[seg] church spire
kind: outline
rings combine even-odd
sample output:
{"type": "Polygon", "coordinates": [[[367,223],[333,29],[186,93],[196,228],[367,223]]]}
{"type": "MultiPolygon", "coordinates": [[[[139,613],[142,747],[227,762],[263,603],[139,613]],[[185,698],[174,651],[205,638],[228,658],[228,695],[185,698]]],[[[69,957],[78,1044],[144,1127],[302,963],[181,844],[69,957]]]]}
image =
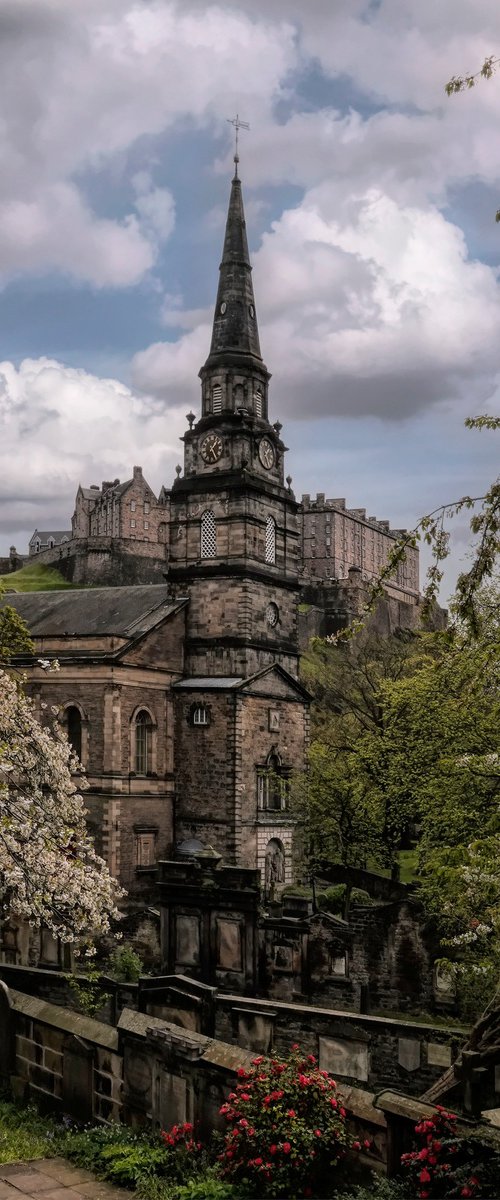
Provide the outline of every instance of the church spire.
{"type": "Polygon", "coordinates": [[[237,173],[237,160],[235,156],[235,173],[232,181],[214,318],[210,353],[205,367],[234,363],[243,357],[255,360],[263,367],[260,348],[246,229],[241,183],[237,173]]]}

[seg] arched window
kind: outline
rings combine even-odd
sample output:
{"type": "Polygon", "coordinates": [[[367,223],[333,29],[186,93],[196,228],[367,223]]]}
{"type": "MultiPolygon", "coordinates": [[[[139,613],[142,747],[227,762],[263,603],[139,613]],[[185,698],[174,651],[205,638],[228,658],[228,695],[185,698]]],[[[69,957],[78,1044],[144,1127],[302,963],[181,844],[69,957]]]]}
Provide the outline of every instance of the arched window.
{"type": "Polygon", "coordinates": [[[202,559],[215,557],[217,553],[217,539],[215,518],[212,510],[205,510],[201,517],[201,541],[200,554],[202,559]]]}
{"type": "Polygon", "coordinates": [[[281,756],[274,746],[264,764],[257,767],[257,801],[259,809],[264,810],[280,811],[287,808],[290,790],[290,768],[284,766],[281,756]]]}
{"type": "Polygon", "coordinates": [[[214,414],[219,414],[222,410],[222,386],[219,384],[214,384],[212,391],[212,410],[214,414]]]}
{"type": "Polygon", "coordinates": [[[66,708],[65,718],[67,737],[70,744],[76,756],[81,760],[82,754],[82,718],[79,708],[73,705],[66,708]]]}
{"type": "Polygon", "coordinates": [[[276,564],[276,523],[273,517],[269,516],[266,522],[265,547],[265,562],[269,564],[276,564]]]}
{"type": "Polygon", "coordinates": [[[263,397],[262,392],[260,388],[256,388],[253,394],[255,415],[260,418],[262,417],[263,407],[263,397]]]}
{"type": "Polygon", "coordinates": [[[141,710],[137,715],[135,719],[135,772],[139,775],[145,775],[152,771],[152,723],[150,715],[147,711],[141,710]]]}
{"type": "Polygon", "coordinates": [[[34,548],[36,553],[40,552],[41,544],[40,540],[38,537],[35,542],[34,548]]]}
{"type": "Polygon", "coordinates": [[[202,704],[196,704],[192,710],[192,723],[196,726],[207,726],[210,722],[209,711],[206,705],[202,704]]]}

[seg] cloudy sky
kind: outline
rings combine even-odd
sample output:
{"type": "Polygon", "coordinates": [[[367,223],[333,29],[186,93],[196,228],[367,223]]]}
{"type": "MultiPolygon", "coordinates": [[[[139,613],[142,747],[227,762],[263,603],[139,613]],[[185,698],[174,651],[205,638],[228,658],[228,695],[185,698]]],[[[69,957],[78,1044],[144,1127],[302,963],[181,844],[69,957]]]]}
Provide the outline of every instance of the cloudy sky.
{"type": "MultiPolygon", "coordinates": [[[[481,492],[498,470],[499,435],[465,431],[464,416],[500,411],[500,230],[493,218],[500,201],[500,76],[450,100],[443,90],[450,75],[478,68],[487,54],[500,53],[499,0],[226,0],[6,0],[0,0],[0,554],[13,542],[23,551],[34,528],[67,527],[77,484],[128,476],[139,462],[154,489],[172,481],[188,410],[199,406],[197,371],[207,355],[233,153],[229,118],[237,112],[252,128],[241,134],[241,164],[263,354],[272,375],[272,415],[284,422],[295,491],[341,496],[401,528],[438,503],[481,492]]],[[[466,527],[458,525],[453,558],[454,572],[467,561],[466,527]]]]}

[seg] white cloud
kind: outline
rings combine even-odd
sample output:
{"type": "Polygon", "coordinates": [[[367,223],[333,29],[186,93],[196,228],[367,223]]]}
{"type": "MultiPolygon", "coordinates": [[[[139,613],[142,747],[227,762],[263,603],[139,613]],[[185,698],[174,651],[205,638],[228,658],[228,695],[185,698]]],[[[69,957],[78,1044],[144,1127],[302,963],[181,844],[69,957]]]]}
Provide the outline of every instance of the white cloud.
{"type": "Polygon", "coordinates": [[[129,286],[145,275],[155,260],[159,242],[170,235],[174,226],[174,203],[169,189],[155,187],[151,179],[140,182],[135,215],[103,218],[86,202],[81,173],[98,171],[112,162],[125,190],[129,188],[126,170],[128,152],[138,139],[171,129],[180,118],[208,125],[221,124],[237,100],[268,116],[272,98],[296,56],[291,28],[208,6],[202,22],[182,4],[158,0],[50,0],[4,0],[0,15],[0,150],[2,165],[0,184],[0,277],[9,278],[17,272],[63,271],[97,286],[129,286]],[[235,72],[235,63],[245,61],[245,70],[235,72]]]}
{"type": "MultiPolygon", "coordinates": [[[[455,396],[475,378],[476,397],[490,390],[497,368],[498,327],[500,320],[500,291],[495,270],[482,263],[469,260],[463,234],[435,208],[403,207],[374,189],[353,198],[339,221],[336,188],[326,183],[306,193],[301,205],[285,212],[264,237],[253,263],[263,354],[273,372],[273,402],[288,414],[311,418],[315,414],[377,415],[396,420],[455,396]]],[[[192,391],[194,378],[207,353],[211,332],[203,312],[196,326],[174,343],[157,343],[134,357],[134,383],[164,398],[192,391]]],[[[193,314],[185,314],[184,327],[193,325],[193,314]]]]}
{"type": "Polygon", "coordinates": [[[2,429],[0,452],[0,530],[6,543],[20,531],[31,531],[36,527],[69,528],[78,481],[87,486],[104,478],[130,478],[134,463],[140,462],[152,487],[157,488],[171,480],[175,463],[179,459],[178,437],[186,422],[174,409],[167,418],[163,405],[149,397],[137,397],[125,385],[114,379],[101,379],[82,370],[69,368],[54,360],[38,359],[22,361],[18,369],[9,361],[0,363],[0,422],[2,429]]]}

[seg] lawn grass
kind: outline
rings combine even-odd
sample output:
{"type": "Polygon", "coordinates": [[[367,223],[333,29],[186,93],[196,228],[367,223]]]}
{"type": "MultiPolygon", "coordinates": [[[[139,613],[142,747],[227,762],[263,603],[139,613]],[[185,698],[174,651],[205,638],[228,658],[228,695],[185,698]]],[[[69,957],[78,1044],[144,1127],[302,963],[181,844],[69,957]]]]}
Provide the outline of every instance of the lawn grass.
{"type": "Polygon", "coordinates": [[[5,1163],[52,1157],[58,1153],[57,1141],[58,1130],[54,1122],[41,1116],[32,1105],[22,1110],[7,1101],[0,1101],[0,1163],[5,1163]]]}
{"type": "Polygon", "coordinates": [[[69,589],[74,586],[67,582],[56,568],[45,566],[40,563],[36,562],[26,565],[19,570],[1,578],[2,584],[8,589],[12,588],[19,592],[41,591],[69,589]]]}

